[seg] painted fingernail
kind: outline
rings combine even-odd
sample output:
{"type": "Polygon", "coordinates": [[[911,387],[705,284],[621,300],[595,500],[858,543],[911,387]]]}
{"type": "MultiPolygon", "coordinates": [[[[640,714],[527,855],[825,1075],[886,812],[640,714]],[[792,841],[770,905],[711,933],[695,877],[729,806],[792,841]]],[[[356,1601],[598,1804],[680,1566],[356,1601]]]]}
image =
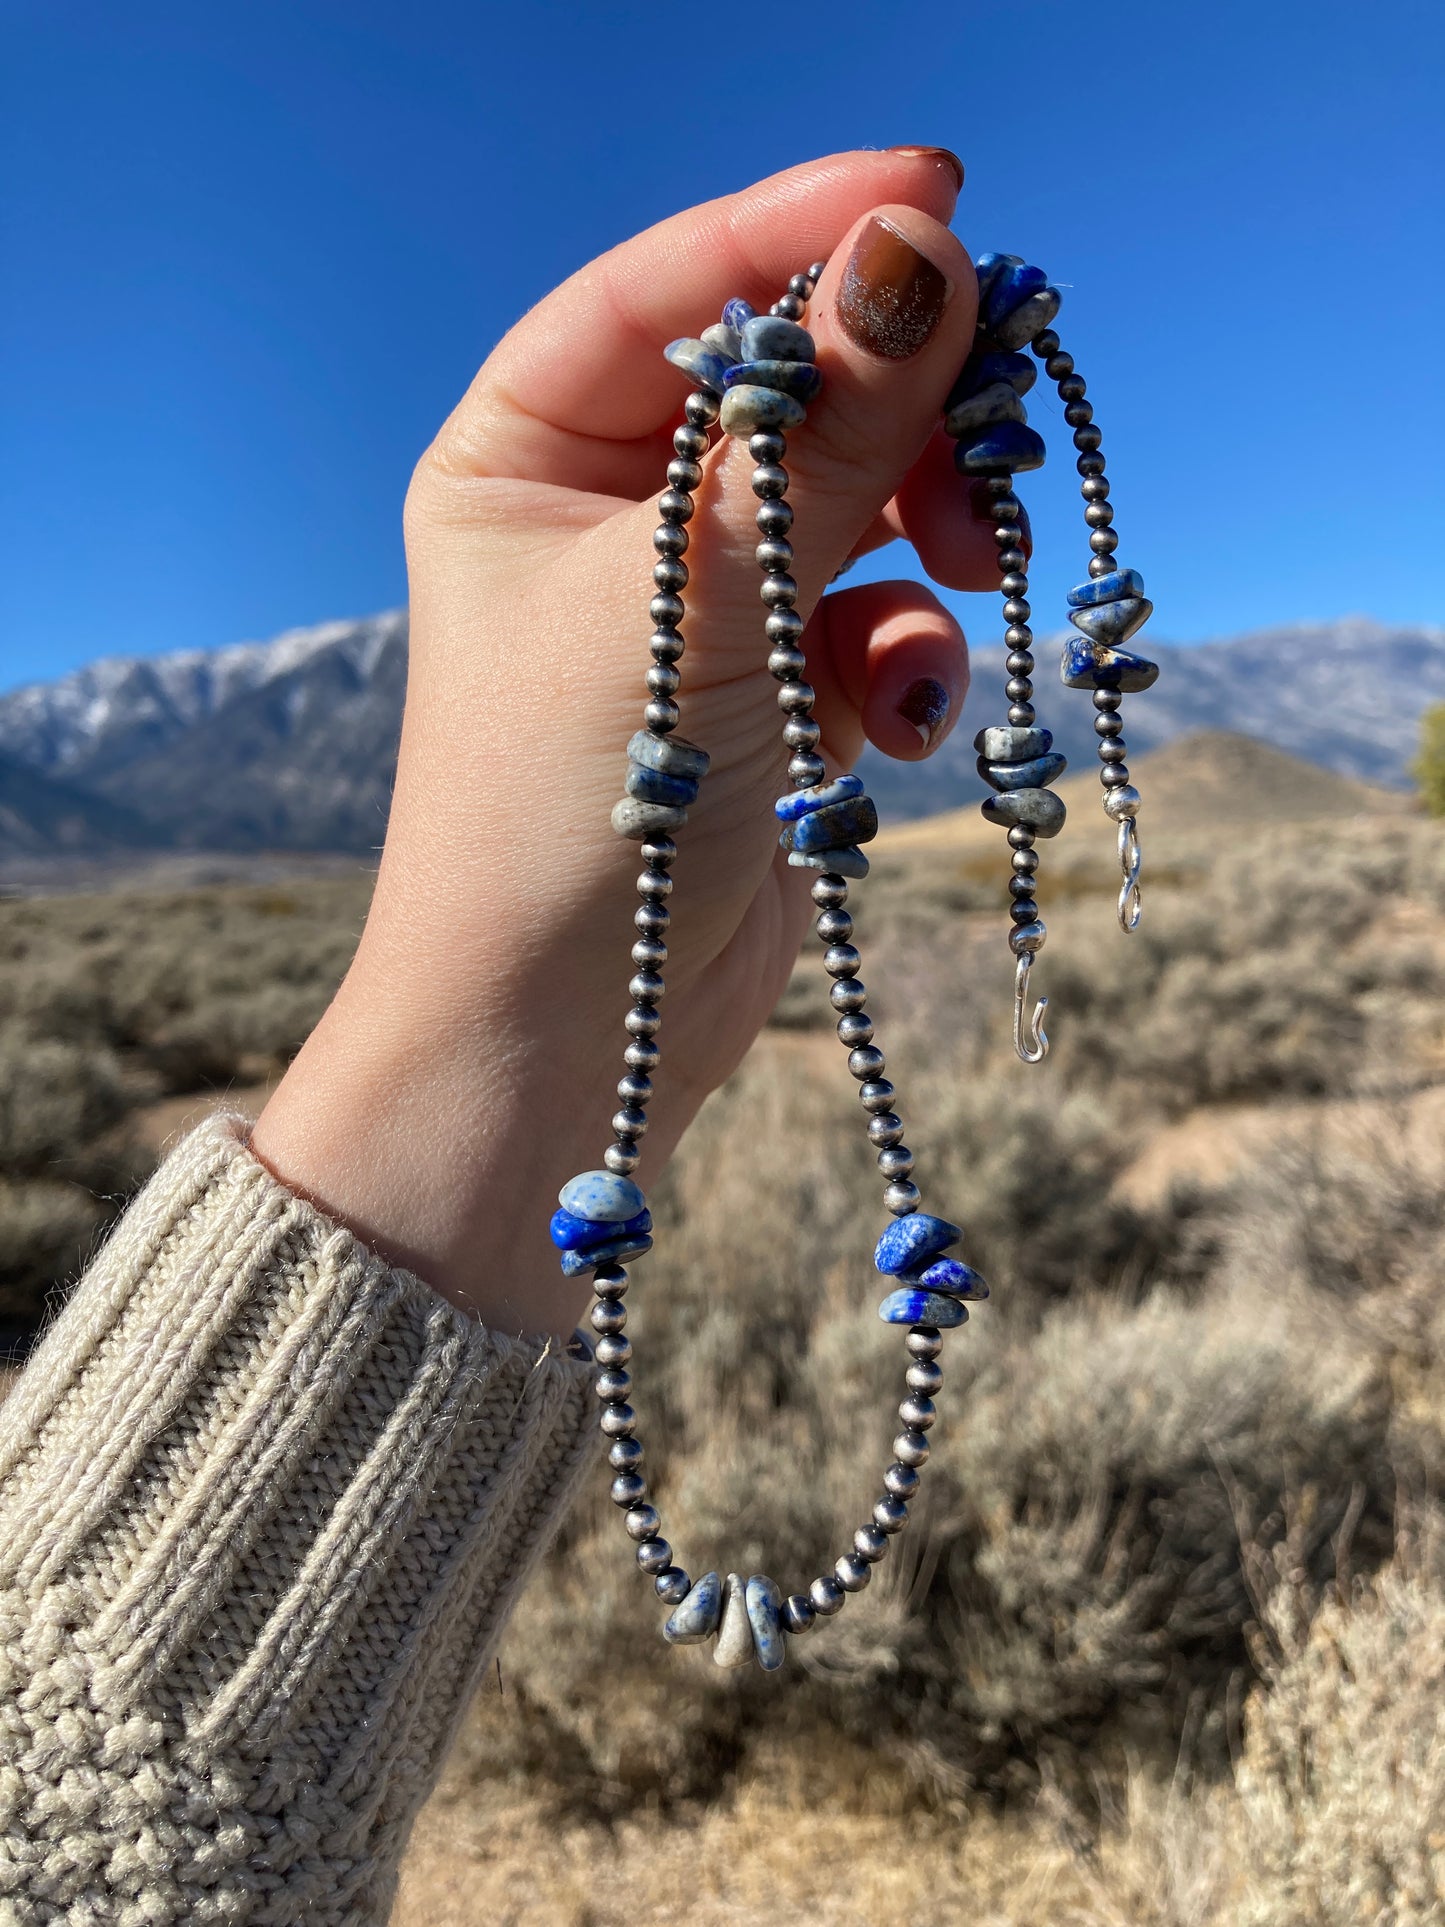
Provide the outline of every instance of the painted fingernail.
{"type": "Polygon", "coordinates": [[[916,728],[923,746],[930,749],[948,717],[950,698],[947,689],[935,678],[921,678],[908,687],[897,705],[898,713],[916,728]]]}
{"type": "Polygon", "coordinates": [[[944,147],[907,145],[890,148],[889,152],[907,158],[928,158],[941,162],[954,173],[959,190],[963,188],[965,177],[964,163],[956,154],[944,147]]]}
{"type": "Polygon", "coordinates": [[[837,299],[837,310],[844,332],[859,347],[888,360],[904,360],[919,351],[936,329],[952,290],[946,277],[899,229],[880,217],[872,217],[861,232],[846,266],[837,299]]]}

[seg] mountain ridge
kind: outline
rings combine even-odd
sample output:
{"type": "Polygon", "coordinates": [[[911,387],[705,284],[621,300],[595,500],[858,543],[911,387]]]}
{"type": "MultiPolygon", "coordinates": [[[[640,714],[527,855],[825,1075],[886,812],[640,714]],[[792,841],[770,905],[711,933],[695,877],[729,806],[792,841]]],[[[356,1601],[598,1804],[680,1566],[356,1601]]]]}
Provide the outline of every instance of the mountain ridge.
{"type": "MultiPolygon", "coordinates": [[[[70,849],[86,839],[197,850],[375,850],[384,830],[405,688],[408,616],[395,610],[288,631],[271,640],[147,657],[103,657],[63,677],[0,694],[0,766],[15,772],[0,821],[0,848],[43,848],[63,820],[70,849]]],[[[1445,696],[1445,627],[1392,625],[1353,615],[1332,623],[1293,624],[1190,645],[1159,645],[1162,679],[1147,696],[1126,704],[1126,739],[1137,755],[1201,728],[1251,735],[1323,768],[1370,784],[1406,789],[1420,712],[1445,696]]],[[[971,742],[977,728],[1004,715],[1002,645],[974,646],[972,688],[957,728],[931,759],[903,766],[868,750],[860,765],[885,817],[902,822],[963,804],[981,793],[971,742]]],[[[1058,687],[1058,636],[1039,642],[1041,715],[1076,771],[1094,764],[1093,709],[1082,694],[1058,687]]]]}

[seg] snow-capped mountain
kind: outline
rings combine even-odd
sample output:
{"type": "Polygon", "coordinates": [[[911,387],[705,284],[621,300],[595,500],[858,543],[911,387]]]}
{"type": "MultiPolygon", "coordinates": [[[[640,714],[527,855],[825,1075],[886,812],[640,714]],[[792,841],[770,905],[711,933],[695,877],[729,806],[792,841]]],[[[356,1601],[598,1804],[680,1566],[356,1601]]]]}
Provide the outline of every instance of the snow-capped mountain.
{"type": "MultiPolygon", "coordinates": [[[[30,779],[12,790],[30,797],[41,820],[66,823],[69,847],[108,828],[113,843],[148,840],[179,849],[367,850],[379,846],[385,822],[405,685],[407,621],[403,611],[334,623],[214,651],[100,660],[57,680],[0,695],[0,757],[30,779]]],[[[1140,752],[1202,727],[1259,736],[1304,759],[1371,782],[1405,787],[1422,709],[1445,698],[1445,628],[1393,628],[1357,616],[1328,624],[1284,627],[1164,652],[1158,687],[1126,707],[1127,740],[1140,752]]],[[[893,821],[956,805],[979,791],[971,743],[977,727],[1002,717],[1002,650],[985,645],[974,650],[974,684],[959,728],[931,762],[904,768],[869,753],[865,763],[878,802],[893,821]]],[[[1041,644],[1041,715],[1077,768],[1093,761],[1092,709],[1085,696],[1059,688],[1051,673],[1058,642],[1041,644]]],[[[42,846],[47,830],[15,808],[0,813],[0,847],[42,846]]]]}

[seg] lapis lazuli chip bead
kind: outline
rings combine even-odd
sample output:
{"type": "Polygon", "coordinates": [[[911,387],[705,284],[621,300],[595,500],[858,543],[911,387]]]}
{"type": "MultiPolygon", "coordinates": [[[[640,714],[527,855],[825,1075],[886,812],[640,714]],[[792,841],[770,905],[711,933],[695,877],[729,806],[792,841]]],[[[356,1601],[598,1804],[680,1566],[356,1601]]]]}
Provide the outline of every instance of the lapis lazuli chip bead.
{"type": "Polygon", "coordinates": [[[1019,267],[1024,265],[1022,257],[987,250],[976,259],[975,270],[978,286],[978,312],[981,319],[995,284],[1010,266],[1019,267]]]}
{"type": "Polygon", "coordinates": [[[807,404],[816,398],[822,387],[822,372],[811,362],[770,359],[740,362],[728,368],[725,378],[725,386],[754,385],[774,389],[807,404]]]}
{"type": "Polygon", "coordinates": [[[803,816],[832,804],[864,795],[865,787],[863,780],[855,774],[847,773],[829,782],[790,792],[776,801],[774,807],[776,816],[783,822],[795,822],[803,816]]]}
{"type": "Polygon", "coordinates": [[[748,321],[754,318],[756,311],[752,305],[744,299],[734,297],[726,303],[722,311],[722,323],[733,330],[740,336],[748,321]]]}
{"type": "Polygon", "coordinates": [[[1048,277],[1041,268],[1023,262],[1006,264],[990,278],[987,296],[980,304],[979,322],[984,332],[996,338],[999,325],[1011,314],[1048,287],[1048,277]]]}
{"type": "Polygon", "coordinates": [[[956,468],[964,474],[999,474],[1030,471],[1043,466],[1046,456],[1045,444],[1037,432],[1026,424],[1006,420],[972,432],[967,439],[957,442],[954,458],[956,468]]]}
{"type": "Polygon", "coordinates": [[[903,1281],[926,1290],[969,1300],[986,1300],[990,1294],[987,1284],[980,1274],[961,1261],[945,1256],[909,1270],[903,1281]]]}
{"type": "Polygon", "coordinates": [[[741,330],[743,359],[747,361],[779,360],[812,363],[816,357],[815,343],[810,333],[796,323],[782,317],[767,315],[756,315],[745,323],[741,330]]]}
{"type": "Polygon", "coordinates": [[[624,795],[613,807],[610,819],[613,831],[630,840],[640,841],[659,833],[667,833],[686,824],[688,819],[686,807],[646,802],[636,797],[624,795]]]}
{"type": "Polygon", "coordinates": [[[647,1208],[645,1196],[638,1185],[624,1176],[604,1170],[593,1170],[576,1175],[564,1185],[558,1195],[558,1201],[564,1210],[578,1218],[596,1220],[621,1226],[647,1208]]]}
{"type": "Polygon", "coordinates": [[[920,1212],[915,1212],[892,1221],[880,1236],[875,1249],[875,1264],[878,1271],[888,1275],[900,1275],[920,1261],[943,1251],[961,1239],[962,1232],[959,1226],[936,1216],[920,1212]]]}
{"type": "Polygon", "coordinates": [[[1062,798],[1052,790],[1037,787],[1001,792],[985,798],[981,806],[981,813],[986,820],[1008,828],[1021,825],[1032,829],[1038,837],[1048,839],[1057,835],[1062,828],[1067,814],[1067,808],[1062,798]]]}
{"type": "Polygon", "coordinates": [[[704,346],[720,357],[726,367],[731,367],[742,359],[741,335],[738,330],[722,321],[711,325],[703,330],[700,338],[704,346]]]}
{"type": "Polygon", "coordinates": [[[801,424],[807,418],[803,403],[778,390],[754,385],[742,385],[725,390],[719,419],[723,432],[736,436],[749,436],[760,430],[788,430],[801,424]]]}
{"type": "Polygon", "coordinates": [[[1067,767],[1066,758],[1060,753],[1055,752],[1017,763],[996,763],[980,757],[977,764],[978,772],[991,787],[1000,792],[1025,788],[1044,788],[1054,783],[1067,767]]]}
{"type": "Polygon", "coordinates": [[[1132,597],[1144,597],[1144,583],[1141,573],[1132,569],[1123,569],[1095,578],[1091,578],[1069,590],[1066,598],[1069,608],[1083,608],[1132,597]]]}
{"type": "Polygon", "coordinates": [[[1147,621],[1153,610],[1153,603],[1143,597],[1128,597],[1070,611],[1070,622],[1093,641],[1106,645],[1111,645],[1127,640],[1147,621]]]}
{"type": "Polygon", "coordinates": [[[805,815],[783,829],[784,847],[805,853],[858,845],[876,838],[879,825],[877,810],[871,798],[863,795],[827,805],[805,815]]]}
{"type": "Polygon", "coordinates": [[[931,1292],[915,1287],[903,1287],[888,1294],[879,1306],[879,1316],[886,1323],[898,1325],[929,1325],[941,1330],[955,1328],[967,1322],[969,1314],[966,1305],[958,1298],[931,1292]]]}
{"type": "Polygon", "coordinates": [[[1083,637],[1070,637],[1065,640],[1061,662],[1061,677],[1066,687],[1102,689],[1125,693],[1137,693],[1152,686],[1159,676],[1159,664],[1132,652],[1095,643],[1083,637]]]}
{"type": "Polygon", "coordinates": [[[699,788],[698,779],[673,775],[630,762],[625,781],[625,788],[628,795],[647,801],[685,807],[696,800],[699,788]]]}
{"type": "Polygon", "coordinates": [[[944,409],[945,414],[960,402],[999,382],[1008,383],[1021,398],[1031,390],[1037,380],[1037,366],[1030,356],[1024,353],[981,349],[970,355],[945,402],[944,409]]]}
{"type": "Polygon", "coordinates": [[[1062,298],[1057,288],[1050,286],[1025,301],[989,330],[991,340],[999,349],[1020,350],[1043,330],[1049,327],[1057,315],[1062,298]]]}
{"type": "Polygon", "coordinates": [[[715,394],[722,394],[728,363],[699,339],[681,338],[669,344],[664,351],[665,358],[698,385],[715,394]]]}
{"type": "Polygon", "coordinates": [[[793,850],[788,853],[787,862],[792,867],[807,868],[821,872],[836,874],[850,880],[861,880],[869,874],[869,860],[862,850],[853,845],[830,850],[810,852],[793,850]]]}
{"type": "Polygon", "coordinates": [[[1019,763],[1045,754],[1052,748],[1053,736],[1050,730],[1041,726],[1001,725],[985,727],[976,734],[973,746],[980,756],[994,763],[1019,763]]]}
{"type": "Polygon", "coordinates": [[[559,1207],[550,1220],[549,1231],[552,1243],[560,1249],[578,1249],[619,1235],[650,1232],[652,1228],[651,1213],[646,1207],[633,1217],[620,1223],[581,1217],[559,1207]]]}
{"type": "Polygon", "coordinates": [[[627,755],[631,762],[672,775],[700,779],[705,775],[710,763],[710,755],[694,743],[676,735],[657,735],[647,730],[638,730],[627,743],[627,755]]]}
{"type": "Polygon", "coordinates": [[[567,1277],[576,1276],[596,1266],[625,1263],[646,1253],[652,1247],[653,1239],[645,1232],[615,1236],[580,1250],[563,1251],[560,1255],[561,1270],[567,1277]]]}
{"type": "Polygon", "coordinates": [[[745,1590],[745,1606],[759,1665],[765,1671],[775,1671],[783,1665],[786,1651],[780,1616],[781,1592],[775,1581],[764,1575],[754,1575],[748,1579],[745,1590]]]}
{"type": "Polygon", "coordinates": [[[710,1571],[698,1580],[665,1622],[662,1635],[669,1643],[681,1645],[701,1643],[716,1631],[720,1617],[722,1601],[722,1583],[718,1571],[710,1571]]]}
{"type": "Polygon", "coordinates": [[[1009,383],[997,382],[954,404],[947,412],[944,419],[944,430],[950,437],[959,438],[975,429],[1006,421],[1026,423],[1027,414],[1022,401],[1014,388],[1009,383]]]}

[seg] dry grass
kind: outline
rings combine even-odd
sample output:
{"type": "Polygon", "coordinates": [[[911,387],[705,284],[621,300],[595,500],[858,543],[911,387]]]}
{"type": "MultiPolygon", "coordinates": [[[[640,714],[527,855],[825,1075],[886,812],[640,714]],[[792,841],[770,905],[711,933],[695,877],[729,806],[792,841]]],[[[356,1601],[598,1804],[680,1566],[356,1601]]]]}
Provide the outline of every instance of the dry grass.
{"type": "MultiPolygon", "coordinates": [[[[885,847],[859,914],[874,1000],[931,1202],[960,1219],[995,1298],[950,1345],[934,1453],[911,1529],[845,1617],[802,1643],[778,1677],[722,1675],[700,1654],[659,1648],[652,1595],[630,1567],[600,1474],[521,1606],[500,1657],[505,1692],[483,1694],[412,1849],[399,1917],[406,1927],[468,1922],[964,1921],[997,1927],[1332,1927],[1442,1923],[1445,1596],[1428,1502],[1445,1472],[1445,1173],[1437,1122],[1445,1079],[1445,836],[1429,822],[1387,816],[1286,825],[1242,854],[1203,835],[1153,838],[1148,923],[1127,946],[1114,929],[1098,837],[1050,852],[1048,977],[1056,1052],[1042,1075],[1011,1060],[997,851],[885,847]]],[[[902,1372],[875,1316],[876,1185],[810,955],[775,1026],[703,1115],[653,1202],[663,1235],[635,1278],[636,1377],[667,1533],[696,1571],[711,1557],[797,1584],[840,1550],[875,1494],[902,1372]],[[790,1166],[756,1156],[759,1143],[787,1143],[790,1166]]],[[[0,1086],[0,1315],[34,1309],[111,1208],[201,1090],[274,1077],[340,974],[365,906],[361,885],[305,886],[5,905],[0,933],[0,1086]]]]}

